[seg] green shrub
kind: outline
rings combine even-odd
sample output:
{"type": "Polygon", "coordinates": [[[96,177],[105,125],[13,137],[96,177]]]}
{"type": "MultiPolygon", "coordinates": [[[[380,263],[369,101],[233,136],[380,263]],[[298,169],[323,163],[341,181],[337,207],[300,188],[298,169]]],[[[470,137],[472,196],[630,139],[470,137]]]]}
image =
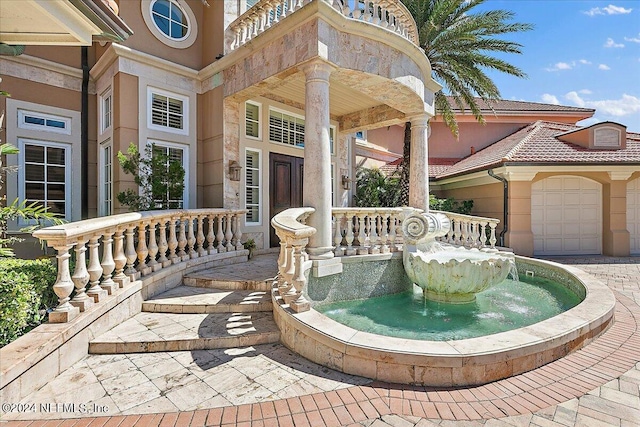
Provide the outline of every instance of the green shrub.
{"type": "Polygon", "coordinates": [[[429,195],[429,205],[430,209],[461,214],[470,215],[474,204],[473,200],[465,200],[460,202],[452,198],[442,199],[437,198],[433,195],[429,195]]]}
{"type": "Polygon", "coordinates": [[[57,271],[52,261],[47,259],[35,260],[28,260],[9,258],[0,258],[0,346],[4,346],[40,324],[45,318],[47,309],[54,307],[57,303],[57,298],[52,287],[56,279],[57,271]]]}

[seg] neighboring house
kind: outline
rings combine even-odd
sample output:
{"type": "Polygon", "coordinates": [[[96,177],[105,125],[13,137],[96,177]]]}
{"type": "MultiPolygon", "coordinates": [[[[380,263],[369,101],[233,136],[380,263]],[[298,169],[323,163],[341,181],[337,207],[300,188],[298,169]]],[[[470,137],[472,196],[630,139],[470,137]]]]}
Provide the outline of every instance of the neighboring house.
{"type": "MultiPolygon", "coordinates": [[[[429,164],[430,190],[437,196],[474,201],[473,214],[501,219],[502,223],[498,228],[504,245],[523,255],[572,255],[601,254],[617,256],[640,255],[640,134],[627,132],[624,125],[608,122],[581,127],[574,124],[593,115],[594,110],[581,108],[504,100],[493,105],[493,112],[482,103],[487,125],[478,124],[470,113],[459,112],[460,136],[458,142],[440,120],[432,120],[429,142],[429,164]]],[[[400,161],[396,159],[382,168],[389,173],[396,168],[400,161]]],[[[403,147],[394,140],[394,154],[400,158],[403,147]]],[[[369,144],[384,148],[384,138],[369,144]]],[[[368,131],[374,137],[387,130],[368,131]]]]}
{"type": "MultiPolygon", "coordinates": [[[[22,56],[0,56],[1,87],[13,96],[1,101],[0,110],[6,110],[6,139],[21,149],[15,160],[20,172],[7,178],[7,197],[41,201],[70,221],[123,212],[115,196],[122,190],[134,187],[133,178],[117,166],[116,152],[125,151],[132,141],[143,151],[146,144],[154,144],[182,163],[186,170],[185,189],[180,202],[184,208],[209,207],[246,208],[248,212],[242,228],[245,236],[254,238],[259,249],[279,244],[271,232],[270,219],[285,208],[304,205],[317,208],[309,222],[319,230],[312,238],[308,252],[313,259],[331,255],[331,206],[347,206],[351,198],[355,155],[352,142],[354,132],[413,122],[415,146],[426,146],[427,120],[433,116],[433,93],[440,88],[432,79],[429,62],[417,43],[417,30],[411,16],[399,0],[376,5],[358,0],[129,0],[109,3],[134,33],[124,41],[94,43],[85,50],[89,79],[83,81],[82,47],[48,47],[29,42],[22,56]],[[85,107],[81,101],[84,82],[89,101],[85,107]],[[85,131],[81,125],[83,116],[87,118],[85,131]]],[[[426,174],[416,177],[420,183],[413,197],[421,204],[428,188],[426,174]]],[[[29,0],[28,4],[40,6],[66,2],[29,0]]],[[[92,0],[72,0],[68,3],[89,6],[92,0]]],[[[6,39],[6,43],[17,43],[17,39],[6,39]]]]}

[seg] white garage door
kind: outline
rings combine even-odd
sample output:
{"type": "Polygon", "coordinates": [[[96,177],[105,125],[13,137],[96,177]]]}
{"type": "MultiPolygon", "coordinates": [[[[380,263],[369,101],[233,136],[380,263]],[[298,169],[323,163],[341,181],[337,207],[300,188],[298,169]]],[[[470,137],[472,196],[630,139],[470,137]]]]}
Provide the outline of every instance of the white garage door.
{"type": "Polygon", "coordinates": [[[640,178],[631,181],[627,185],[627,229],[630,234],[630,252],[634,255],[640,255],[640,178]]]}
{"type": "Polygon", "coordinates": [[[602,207],[601,184],[585,178],[569,176],[559,176],[541,180],[532,185],[531,204],[531,222],[534,239],[534,255],[589,255],[602,253],[602,207]]]}

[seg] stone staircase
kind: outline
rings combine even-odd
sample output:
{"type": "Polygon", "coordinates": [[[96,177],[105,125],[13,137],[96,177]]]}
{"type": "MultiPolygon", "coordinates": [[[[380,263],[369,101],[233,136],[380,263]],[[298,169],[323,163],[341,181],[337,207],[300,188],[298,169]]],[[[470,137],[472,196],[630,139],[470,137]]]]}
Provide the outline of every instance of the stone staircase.
{"type": "Polygon", "coordinates": [[[281,335],[273,319],[271,297],[271,285],[277,270],[275,257],[270,254],[246,263],[215,268],[183,277],[183,284],[143,302],[141,312],[91,341],[89,347],[89,354],[112,354],[200,350],[239,347],[278,342],[281,335]]]}

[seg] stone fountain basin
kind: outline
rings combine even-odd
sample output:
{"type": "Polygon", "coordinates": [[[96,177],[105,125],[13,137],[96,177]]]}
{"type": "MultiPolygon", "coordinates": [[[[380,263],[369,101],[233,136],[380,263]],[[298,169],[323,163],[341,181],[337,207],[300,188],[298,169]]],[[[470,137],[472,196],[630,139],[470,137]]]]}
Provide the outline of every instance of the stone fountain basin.
{"type": "Polygon", "coordinates": [[[476,294],[504,281],[507,277],[514,262],[513,254],[502,252],[486,252],[473,249],[447,247],[443,250],[434,252],[425,252],[421,251],[404,253],[404,263],[407,274],[412,281],[423,289],[425,298],[435,301],[458,304],[472,303],[476,298],[476,294]]]}
{"type": "MultiPolygon", "coordinates": [[[[282,301],[275,289],[273,294],[274,316],[281,331],[281,340],[286,346],[310,360],[338,371],[388,382],[444,387],[480,385],[526,372],[558,359],[590,342],[606,329],[612,320],[616,300],[610,289],[592,276],[576,268],[555,263],[515,256],[521,274],[530,271],[537,275],[565,283],[585,298],[577,306],[553,318],[519,329],[471,339],[447,341],[424,341],[381,336],[356,330],[341,324],[312,309],[302,313],[293,313],[282,301]]],[[[352,282],[344,286],[353,286],[352,282]]]]}

